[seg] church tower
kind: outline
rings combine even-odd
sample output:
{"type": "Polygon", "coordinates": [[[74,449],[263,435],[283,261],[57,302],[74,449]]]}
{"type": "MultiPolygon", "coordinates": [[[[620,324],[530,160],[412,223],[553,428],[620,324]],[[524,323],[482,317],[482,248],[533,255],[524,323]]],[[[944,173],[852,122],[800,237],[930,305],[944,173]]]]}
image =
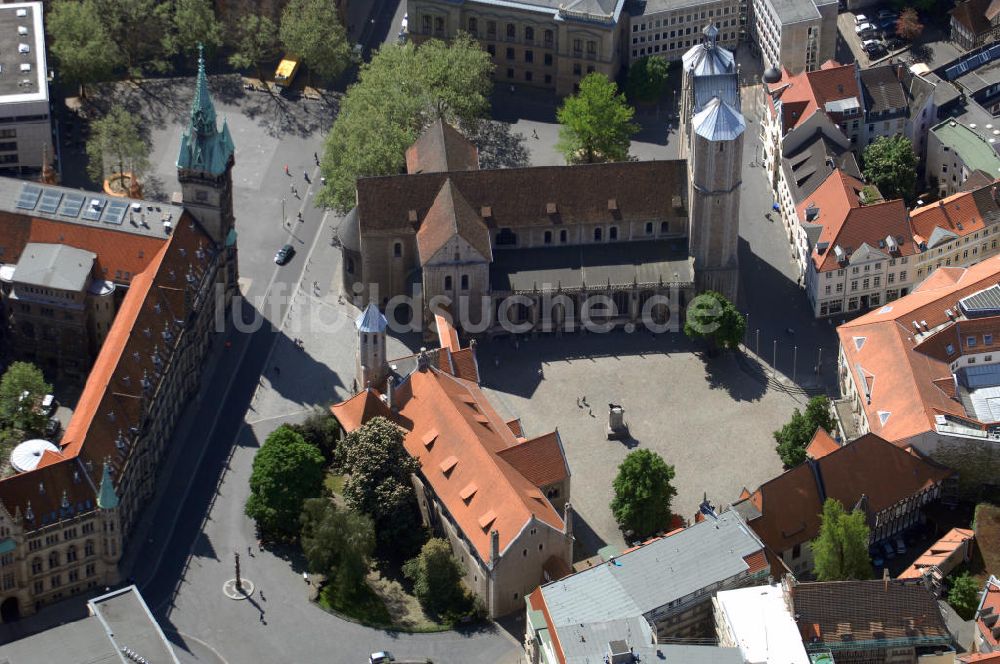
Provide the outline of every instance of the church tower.
{"type": "Polygon", "coordinates": [[[97,499],[98,526],[100,530],[101,540],[100,555],[105,568],[106,578],[105,584],[117,582],[117,564],[122,554],[122,535],[119,511],[119,499],[115,491],[111,475],[110,464],[106,461],[103,466],[102,477],[98,490],[97,499]]]}
{"type": "Polygon", "coordinates": [[[358,335],[358,350],[356,374],[356,390],[363,390],[368,386],[381,390],[385,389],[384,382],[388,376],[388,363],[386,353],[386,338],[387,320],[374,303],[369,303],[355,322],[358,335]]]}
{"type": "Polygon", "coordinates": [[[237,285],[238,274],[236,248],[236,235],[233,208],[232,171],[234,164],[234,146],[226,121],[218,129],[215,109],[209,92],[202,49],[199,45],[199,58],[194,100],[191,107],[189,124],[182,137],[177,161],[178,177],[181,186],[183,206],[201,225],[222,252],[220,283],[224,283],[228,302],[237,285]]]}
{"type": "Polygon", "coordinates": [[[737,68],[732,53],[717,45],[718,30],[713,24],[704,29],[704,43],[692,47],[683,57],[682,136],[689,167],[688,205],[689,209],[689,248],[694,261],[696,290],[716,290],[735,303],[738,295],[739,268],[738,261],[740,197],[743,143],[746,125],[741,109],[737,68]]]}

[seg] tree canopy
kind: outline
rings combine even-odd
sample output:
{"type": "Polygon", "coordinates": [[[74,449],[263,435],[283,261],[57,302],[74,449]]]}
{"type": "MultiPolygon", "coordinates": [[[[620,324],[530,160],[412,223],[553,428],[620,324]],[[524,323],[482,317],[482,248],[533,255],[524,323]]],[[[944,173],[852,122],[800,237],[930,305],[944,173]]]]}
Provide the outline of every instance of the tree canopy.
{"type": "Polygon", "coordinates": [[[337,461],[348,477],[344,485],[343,494],[349,506],[370,516],[374,521],[379,542],[396,550],[405,550],[407,545],[415,543],[414,537],[422,534],[411,475],[419,470],[421,464],[407,453],[403,445],[403,432],[399,427],[384,417],[375,417],[347,436],[337,448],[337,461]]]}
{"type": "Polygon", "coordinates": [[[335,584],[337,593],[344,597],[354,596],[363,583],[371,562],[371,557],[375,549],[375,536],[373,523],[368,516],[349,510],[338,510],[328,497],[306,499],[300,518],[302,548],[311,572],[322,574],[335,584]]]}
{"type": "Polygon", "coordinates": [[[835,423],[830,411],[830,402],[828,397],[820,395],[810,399],[807,405],[805,414],[801,412],[796,407],[789,422],[780,429],[772,433],[777,444],[776,450],[786,468],[791,468],[805,461],[807,447],[818,428],[822,428],[829,433],[835,429],[835,423]]]}
{"type": "Polygon", "coordinates": [[[188,60],[196,56],[199,45],[203,46],[207,55],[211,56],[223,44],[223,28],[221,23],[216,17],[213,5],[209,0],[174,0],[174,10],[171,16],[171,29],[164,39],[164,46],[167,53],[181,55],[188,60]]]}
{"type": "Polygon", "coordinates": [[[108,31],[112,42],[119,46],[127,75],[134,80],[151,72],[161,73],[170,70],[169,58],[174,54],[172,47],[173,3],[156,0],[94,0],[104,25],[108,31]]]}
{"type": "Polygon", "coordinates": [[[848,514],[840,502],[829,497],[824,503],[819,536],[812,543],[815,573],[818,580],[823,581],[850,580],[863,580],[871,577],[872,567],[868,551],[870,531],[867,525],[864,512],[856,510],[848,514]]]}
{"type": "Polygon", "coordinates": [[[613,481],[614,496],[611,507],[615,519],[623,531],[632,533],[634,538],[644,539],[669,526],[671,518],[671,502],[677,493],[671,483],[675,476],[674,467],[666,464],[661,456],[649,449],[639,449],[629,453],[620,465],[618,474],[613,481]]]}
{"type": "Polygon", "coordinates": [[[323,459],[316,447],[306,442],[301,436],[286,425],[282,425],[268,436],[254,458],[250,480],[250,493],[245,508],[246,515],[255,520],[265,533],[283,538],[294,538],[299,534],[301,514],[305,500],[321,495],[323,486],[323,459]]]}
{"type": "Polygon", "coordinates": [[[340,426],[329,410],[317,407],[301,424],[293,424],[289,425],[294,431],[298,433],[309,443],[317,447],[322,454],[326,463],[334,461],[335,452],[339,441],[340,426]]]}
{"type": "Polygon", "coordinates": [[[436,616],[462,612],[467,609],[467,597],[461,582],[463,571],[461,566],[452,554],[451,547],[444,539],[432,538],[424,544],[418,555],[405,563],[403,569],[404,576],[413,582],[415,595],[425,610],[436,616]]]}
{"type": "Polygon", "coordinates": [[[52,391],[52,386],[46,382],[40,369],[31,363],[18,361],[11,364],[0,379],[0,427],[18,430],[23,434],[41,434],[45,429],[48,415],[40,409],[42,399],[52,391]]]}
{"type": "Polygon", "coordinates": [[[45,23],[49,38],[48,48],[56,60],[58,75],[62,80],[80,85],[81,95],[85,96],[85,85],[108,79],[124,61],[122,53],[106,27],[96,0],[55,0],[46,16],[45,23]]]}
{"type": "Polygon", "coordinates": [[[557,112],[557,118],[560,124],[560,137],[556,147],[565,157],[568,163],[589,163],[627,160],[631,138],[640,128],[632,122],[635,111],[618,91],[616,84],[603,74],[595,72],[588,75],[581,80],[578,93],[566,98],[557,112]]]}
{"type": "Polygon", "coordinates": [[[255,69],[258,78],[266,88],[267,80],[262,70],[262,65],[266,62],[275,58],[278,52],[278,29],[272,20],[266,16],[254,14],[245,14],[236,23],[231,33],[230,44],[232,51],[229,57],[229,64],[238,69],[255,69]]]}
{"type": "Polygon", "coordinates": [[[114,105],[106,115],[92,122],[91,133],[86,145],[88,160],[87,173],[99,183],[113,171],[119,173],[132,172],[137,178],[148,169],[148,157],[150,150],[140,130],[138,116],[129,112],[120,105],[114,105]]]}
{"type": "Polygon", "coordinates": [[[386,44],[377,51],[371,61],[361,66],[357,83],[350,86],[341,101],[340,111],[326,140],[321,168],[327,183],[318,196],[319,203],[345,211],[353,207],[356,199],[355,181],[358,177],[396,174],[405,166],[405,151],[428,124],[439,118],[452,124],[472,126],[488,111],[493,67],[489,54],[463,32],[448,43],[432,39],[418,46],[411,44],[386,44]]]}
{"type": "Polygon", "coordinates": [[[667,88],[669,68],[669,63],[663,58],[655,56],[646,56],[637,60],[629,67],[626,84],[626,92],[629,98],[642,102],[655,102],[663,95],[667,88]]]}
{"type": "Polygon", "coordinates": [[[905,39],[911,41],[917,38],[923,33],[924,26],[920,21],[917,11],[911,7],[906,7],[900,14],[895,26],[896,34],[905,39]]]}
{"type": "Polygon", "coordinates": [[[974,577],[970,576],[967,570],[959,574],[949,576],[950,584],[947,601],[963,620],[968,620],[972,619],[979,604],[981,587],[974,577]]]}
{"type": "Polygon", "coordinates": [[[307,66],[310,74],[315,73],[326,79],[337,78],[351,63],[352,53],[345,30],[341,22],[334,4],[328,0],[291,0],[282,12],[279,34],[282,43],[287,51],[298,56],[303,64],[307,66]]]}
{"type": "Polygon", "coordinates": [[[917,157],[913,150],[911,140],[900,134],[892,137],[879,137],[863,151],[863,172],[867,182],[876,186],[886,200],[901,198],[908,203],[913,200],[916,181],[917,157]]]}
{"type": "Polygon", "coordinates": [[[726,349],[735,349],[744,337],[746,330],[746,319],[730,301],[717,291],[705,291],[694,298],[687,308],[684,327],[685,336],[693,340],[703,340],[715,347],[726,349]]]}

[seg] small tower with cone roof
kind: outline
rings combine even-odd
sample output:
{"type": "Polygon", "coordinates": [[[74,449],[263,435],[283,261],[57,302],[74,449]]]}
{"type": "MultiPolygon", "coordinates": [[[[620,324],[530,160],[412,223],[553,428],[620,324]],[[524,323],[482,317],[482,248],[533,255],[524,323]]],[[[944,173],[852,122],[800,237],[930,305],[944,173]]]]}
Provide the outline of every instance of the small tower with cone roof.
{"type": "Polygon", "coordinates": [[[357,318],[355,323],[358,334],[358,348],[356,378],[358,390],[362,390],[369,386],[382,390],[389,370],[386,352],[386,342],[387,320],[375,304],[369,303],[362,313],[357,318]]]}
{"type": "MultiPolygon", "coordinates": [[[[110,463],[105,461],[97,494],[98,527],[100,528],[101,544],[100,555],[108,570],[115,570],[122,553],[122,538],[119,509],[120,501],[115,490],[110,463]]],[[[105,582],[113,582],[118,580],[115,578],[105,582]]]]}

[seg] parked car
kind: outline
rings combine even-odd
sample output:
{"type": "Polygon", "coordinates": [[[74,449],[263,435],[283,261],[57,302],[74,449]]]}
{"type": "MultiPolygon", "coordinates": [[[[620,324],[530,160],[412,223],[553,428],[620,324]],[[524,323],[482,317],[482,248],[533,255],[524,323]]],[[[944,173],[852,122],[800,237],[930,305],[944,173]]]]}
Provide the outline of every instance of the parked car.
{"type": "Polygon", "coordinates": [[[856,25],[860,25],[868,22],[868,18],[863,14],[856,14],[855,17],[855,21],[856,25]]]}
{"type": "Polygon", "coordinates": [[[907,41],[901,38],[897,37],[891,37],[885,41],[885,45],[888,50],[896,50],[901,49],[906,47],[908,43],[907,41]]]}
{"type": "Polygon", "coordinates": [[[893,559],[895,556],[895,550],[891,542],[885,541],[882,545],[883,551],[886,559],[889,560],[893,559]]]}
{"type": "Polygon", "coordinates": [[[876,18],[880,21],[890,18],[894,20],[898,19],[898,13],[892,10],[884,9],[879,11],[876,18]]]}
{"type": "Polygon", "coordinates": [[[862,42],[862,49],[870,55],[875,55],[883,51],[884,51],[884,46],[879,40],[873,39],[867,39],[862,42]]]}
{"type": "Polygon", "coordinates": [[[873,33],[876,29],[876,27],[870,23],[865,22],[857,24],[855,28],[856,34],[863,36],[867,33],[873,33]]]}
{"type": "Polygon", "coordinates": [[[51,416],[57,409],[59,405],[55,398],[52,394],[48,394],[43,397],[41,404],[42,412],[46,415],[51,416]]]}
{"type": "Polygon", "coordinates": [[[904,540],[902,536],[897,536],[895,540],[895,545],[897,554],[902,555],[907,552],[907,548],[904,540]]]}
{"type": "Polygon", "coordinates": [[[295,249],[289,244],[284,244],[277,252],[274,258],[274,262],[279,265],[285,265],[295,253],[295,249]]]}
{"type": "Polygon", "coordinates": [[[369,664],[388,664],[395,661],[395,659],[391,653],[387,651],[381,651],[370,654],[369,659],[369,664]]]}

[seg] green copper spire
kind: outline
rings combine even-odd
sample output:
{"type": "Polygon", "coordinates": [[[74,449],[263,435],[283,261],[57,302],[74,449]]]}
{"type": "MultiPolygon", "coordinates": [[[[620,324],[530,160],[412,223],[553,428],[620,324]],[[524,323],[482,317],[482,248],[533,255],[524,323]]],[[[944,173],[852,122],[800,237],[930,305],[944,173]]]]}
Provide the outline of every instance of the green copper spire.
{"type": "Polygon", "coordinates": [[[225,172],[234,151],[234,146],[225,120],[220,131],[217,127],[216,114],[208,87],[203,51],[203,47],[199,43],[198,71],[188,127],[182,136],[179,156],[177,162],[177,168],[182,169],[206,172],[213,175],[220,175],[225,172]]]}
{"type": "Polygon", "coordinates": [[[98,494],[97,499],[97,506],[101,509],[114,509],[118,507],[119,503],[119,499],[116,494],[111,477],[109,464],[105,463],[103,467],[103,472],[98,494]]]}

